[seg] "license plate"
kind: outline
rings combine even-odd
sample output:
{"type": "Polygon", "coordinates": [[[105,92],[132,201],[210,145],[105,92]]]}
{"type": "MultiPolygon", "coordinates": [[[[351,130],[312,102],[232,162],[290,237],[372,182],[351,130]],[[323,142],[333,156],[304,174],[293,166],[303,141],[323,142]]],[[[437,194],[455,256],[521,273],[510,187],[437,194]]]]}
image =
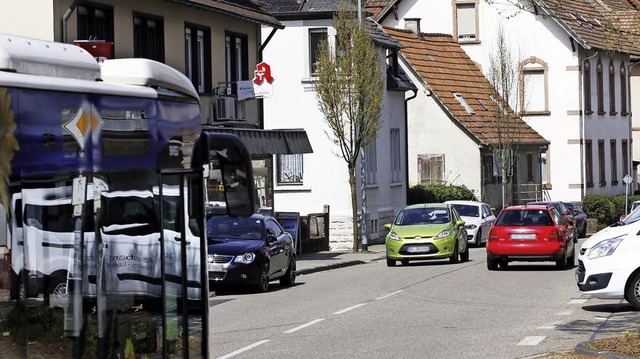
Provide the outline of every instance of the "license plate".
{"type": "Polygon", "coordinates": [[[514,240],[534,240],[536,239],[536,235],[535,233],[527,234],[522,234],[514,233],[516,234],[511,234],[511,239],[514,240]]]}
{"type": "Polygon", "coordinates": [[[430,252],[430,248],[429,247],[415,246],[413,247],[407,247],[407,252],[410,253],[428,253],[430,252]]]}
{"type": "Polygon", "coordinates": [[[223,264],[213,263],[208,263],[207,265],[209,273],[210,272],[221,272],[225,271],[224,266],[223,264]]]}

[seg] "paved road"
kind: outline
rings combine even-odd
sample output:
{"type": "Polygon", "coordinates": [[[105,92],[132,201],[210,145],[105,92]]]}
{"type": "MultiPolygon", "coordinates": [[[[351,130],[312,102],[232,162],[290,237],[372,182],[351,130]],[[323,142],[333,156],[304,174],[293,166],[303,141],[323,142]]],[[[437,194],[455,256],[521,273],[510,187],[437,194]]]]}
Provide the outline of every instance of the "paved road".
{"type": "Polygon", "coordinates": [[[299,284],[292,288],[281,288],[275,282],[269,292],[264,294],[224,293],[211,300],[211,353],[213,358],[517,358],[536,357],[548,352],[572,349],[579,343],[590,339],[621,335],[624,330],[637,330],[638,312],[633,311],[629,305],[615,301],[602,301],[581,295],[575,285],[574,270],[557,271],[552,264],[514,264],[506,271],[488,272],[483,248],[472,248],[470,262],[451,265],[446,261],[418,262],[389,269],[384,261],[372,261],[365,264],[309,274],[299,277],[299,284]]]}

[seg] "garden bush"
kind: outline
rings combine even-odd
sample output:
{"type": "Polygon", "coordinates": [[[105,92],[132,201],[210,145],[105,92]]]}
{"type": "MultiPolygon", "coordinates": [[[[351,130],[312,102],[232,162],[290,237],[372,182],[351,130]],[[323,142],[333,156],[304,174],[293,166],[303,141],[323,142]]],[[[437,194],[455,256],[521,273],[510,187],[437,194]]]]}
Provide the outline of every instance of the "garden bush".
{"type": "Polygon", "coordinates": [[[596,218],[600,227],[602,225],[607,226],[617,221],[621,213],[618,213],[613,198],[615,196],[596,194],[589,194],[583,197],[583,208],[589,218],[596,218]]]}
{"type": "Polygon", "coordinates": [[[427,203],[439,203],[450,200],[469,200],[478,201],[473,191],[469,189],[464,185],[460,186],[432,184],[430,185],[415,185],[409,188],[408,199],[408,204],[427,203]]]}

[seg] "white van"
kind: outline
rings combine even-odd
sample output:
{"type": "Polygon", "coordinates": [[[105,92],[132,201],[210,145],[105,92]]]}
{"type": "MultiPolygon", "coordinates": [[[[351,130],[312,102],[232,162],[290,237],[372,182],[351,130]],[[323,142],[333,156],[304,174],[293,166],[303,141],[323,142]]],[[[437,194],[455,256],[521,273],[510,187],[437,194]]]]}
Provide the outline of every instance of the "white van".
{"type": "Polygon", "coordinates": [[[625,299],[637,309],[640,309],[640,211],[636,210],[629,214],[625,219],[598,232],[586,240],[581,246],[576,274],[576,280],[580,291],[598,298],[609,299],[625,299]]]}

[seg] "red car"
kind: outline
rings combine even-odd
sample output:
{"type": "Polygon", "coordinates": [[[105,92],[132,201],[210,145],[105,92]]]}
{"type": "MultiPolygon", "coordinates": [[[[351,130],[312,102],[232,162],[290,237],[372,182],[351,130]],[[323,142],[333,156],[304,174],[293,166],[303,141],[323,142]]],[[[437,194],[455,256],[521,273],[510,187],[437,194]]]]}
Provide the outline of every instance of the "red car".
{"type": "Polygon", "coordinates": [[[489,270],[496,270],[498,266],[506,268],[510,261],[555,261],[557,269],[564,269],[575,266],[575,245],[573,240],[572,229],[567,221],[553,206],[539,205],[508,206],[502,210],[490,232],[486,248],[487,258],[487,266],[489,270]]]}

